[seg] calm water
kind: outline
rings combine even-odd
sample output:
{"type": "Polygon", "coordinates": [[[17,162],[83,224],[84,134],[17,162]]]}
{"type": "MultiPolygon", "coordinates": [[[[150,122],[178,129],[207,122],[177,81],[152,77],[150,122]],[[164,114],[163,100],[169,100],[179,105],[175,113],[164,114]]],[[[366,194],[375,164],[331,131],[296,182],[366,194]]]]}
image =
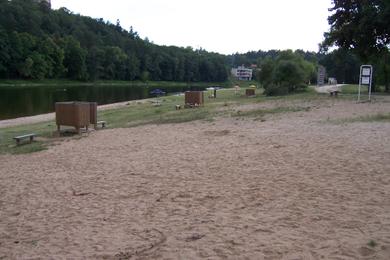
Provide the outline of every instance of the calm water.
{"type": "MultiPolygon", "coordinates": [[[[149,92],[155,88],[140,86],[68,86],[64,87],[50,86],[44,86],[40,87],[0,87],[0,120],[53,112],[55,102],[68,101],[79,101],[98,102],[99,105],[131,100],[142,99],[150,97],[149,92]]],[[[167,92],[180,92],[190,89],[187,87],[169,87],[169,89],[160,88],[167,92]]]]}

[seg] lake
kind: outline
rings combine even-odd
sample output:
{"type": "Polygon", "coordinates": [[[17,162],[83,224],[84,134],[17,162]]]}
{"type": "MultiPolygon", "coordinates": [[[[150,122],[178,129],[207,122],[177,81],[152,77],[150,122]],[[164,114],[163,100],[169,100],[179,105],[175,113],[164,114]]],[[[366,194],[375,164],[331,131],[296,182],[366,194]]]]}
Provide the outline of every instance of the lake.
{"type": "MultiPolygon", "coordinates": [[[[72,101],[81,101],[96,102],[100,105],[147,98],[154,96],[149,92],[159,87],[138,86],[130,85],[106,85],[90,86],[81,85],[68,86],[31,86],[23,87],[19,86],[5,87],[0,87],[0,120],[47,113],[54,111],[54,106],[55,102],[72,101]]],[[[194,87],[184,86],[161,87],[161,89],[168,93],[181,92],[195,88],[194,87]]],[[[196,87],[196,89],[205,89],[201,87],[196,87]]]]}

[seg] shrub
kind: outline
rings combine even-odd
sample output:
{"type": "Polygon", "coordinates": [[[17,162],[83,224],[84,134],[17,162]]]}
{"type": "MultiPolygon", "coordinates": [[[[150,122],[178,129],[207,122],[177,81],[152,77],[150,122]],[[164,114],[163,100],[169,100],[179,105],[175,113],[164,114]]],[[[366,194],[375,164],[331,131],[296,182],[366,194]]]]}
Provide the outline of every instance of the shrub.
{"type": "Polygon", "coordinates": [[[304,91],[307,87],[307,83],[310,79],[314,67],[310,63],[306,61],[299,55],[290,51],[280,52],[280,55],[273,60],[270,58],[264,60],[261,65],[261,69],[258,74],[260,83],[263,85],[266,95],[283,95],[295,92],[304,91]]]}
{"type": "Polygon", "coordinates": [[[287,95],[289,92],[288,85],[284,84],[278,84],[272,83],[264,87],[265,89],[264,94],[268,96],[274,96],[283,95],[287,95]]]}

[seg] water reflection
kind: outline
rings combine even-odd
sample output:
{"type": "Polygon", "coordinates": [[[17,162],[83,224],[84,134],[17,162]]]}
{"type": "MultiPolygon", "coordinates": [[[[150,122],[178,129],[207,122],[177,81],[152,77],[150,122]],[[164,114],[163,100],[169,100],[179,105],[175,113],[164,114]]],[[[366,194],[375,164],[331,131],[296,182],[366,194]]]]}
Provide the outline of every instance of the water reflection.
{"type": "MultiPolygon", "coordinates": [[[[19,87],[0,87],[0,120],[46,113],[54,111],[54,106],[55,102],[68,101],[79,101],[98,102],[99,105],[132,100],[148,98],[150,94],[148,93],[155,88],[143,86],[66,86],[65,88],[60,86],[19,87]]],[[[165,88],[158,87],[168,93],[179,92],[190,89],[190,87],[173,87],[165,88]]]]}

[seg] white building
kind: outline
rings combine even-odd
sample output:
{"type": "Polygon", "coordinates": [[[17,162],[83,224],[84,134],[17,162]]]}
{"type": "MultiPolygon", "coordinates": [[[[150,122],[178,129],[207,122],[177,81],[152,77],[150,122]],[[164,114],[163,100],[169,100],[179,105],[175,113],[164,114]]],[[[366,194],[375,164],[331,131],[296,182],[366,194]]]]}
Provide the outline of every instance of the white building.
{"type": "Polygon", "coordinates": [[[245,68],[244,66],[240,66],[237,68],[232,68],[231,72],[234,77],[239,80],[252,80],[252,76],[253,70],[251,69],[245,68]]]}

